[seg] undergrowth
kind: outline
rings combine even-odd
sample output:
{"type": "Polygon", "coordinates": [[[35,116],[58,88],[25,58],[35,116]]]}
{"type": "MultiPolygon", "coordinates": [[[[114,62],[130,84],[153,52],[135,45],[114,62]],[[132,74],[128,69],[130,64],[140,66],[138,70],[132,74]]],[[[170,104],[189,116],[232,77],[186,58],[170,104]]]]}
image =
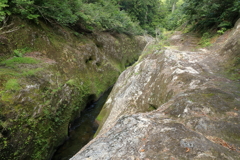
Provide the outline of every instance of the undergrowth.
{"type": "Polygon", "coordinates": [[[212,35],[208,32],[205,32],[202,36],[200,42],[198,44],[202,47],[206,47],[211,46],[211,39],[212,35]]]}

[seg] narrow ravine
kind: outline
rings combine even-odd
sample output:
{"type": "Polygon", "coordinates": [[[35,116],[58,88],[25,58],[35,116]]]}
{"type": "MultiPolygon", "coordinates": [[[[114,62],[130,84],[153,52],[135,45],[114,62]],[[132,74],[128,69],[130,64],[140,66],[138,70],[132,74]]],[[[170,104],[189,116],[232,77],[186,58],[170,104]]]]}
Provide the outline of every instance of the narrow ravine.
{"type": "Polygon", "coordinates": [[[128,159],[154,160],[165,159],[192,159],[196,160],[211,159],[229,159],[240,160],[240,153],[240,85],[238,81],[227,76],[226,69],[222,65],[231,63],[239,53],[240,20],[239,23],[232,32],[234,36],[228,38],[225,43],[218,40],[211,48],[198,48],[198,38],[194,35],[177,32],[170,39],[170,46],[164,48],[160,50],[157,48],[148,54],[143,53],[144,57],[139,60],[135,65],[128,68],[120,75],[103,109],[107,113],[102,127],[97,136],[74,156],[69,160],[101,160],[109,159],[113,160],[128,159]]]}
{"type": "Polygon", "coordinates": [[[69,138],[56,152],[52,158],[52,160],[67,160],[71,158],[74,155],[85,145],[92,139],[94,135],[98,128],[98,125],[95,119],[96,119],[108,96],[111,91],[112,87],[105,92],[103,94],[97,101],[93,103],[88,105],[85,110],[81,112],[81,116],[77,119],[74,122],[71,127],[69,134],[69,138]]]}

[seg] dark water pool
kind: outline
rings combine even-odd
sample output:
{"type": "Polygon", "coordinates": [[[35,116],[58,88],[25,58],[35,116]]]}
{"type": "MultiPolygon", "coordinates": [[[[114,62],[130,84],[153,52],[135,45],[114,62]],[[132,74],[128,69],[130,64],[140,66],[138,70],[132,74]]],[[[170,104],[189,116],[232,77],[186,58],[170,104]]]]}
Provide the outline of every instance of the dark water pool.
{"type": "Polygon", "coordinates": [[[72,129],[69,134],[69,139],[57,150],[52,159],[53,160],[69,160],[74,155],[85,145],[92,139],[96,131],[97,131],[98,125],[95,121],[96,118],[100,112],[112,88],[110,88],[95,102],[86,107],[86,108],[81,114],[80,118],[79,118],[73,123],[72,128],[72,129]]]}

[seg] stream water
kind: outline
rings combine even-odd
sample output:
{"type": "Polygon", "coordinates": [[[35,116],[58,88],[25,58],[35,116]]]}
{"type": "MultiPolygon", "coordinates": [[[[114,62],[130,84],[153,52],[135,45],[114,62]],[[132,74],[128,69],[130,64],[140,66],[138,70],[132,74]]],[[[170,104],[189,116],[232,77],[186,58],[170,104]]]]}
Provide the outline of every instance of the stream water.
{"type": "Polygon", "coordinates": [[[112,88],[110,88],[95,102],[94,103],[87,106],[85,110],[81,112],[81,116],[77,119],[76,119],[72,125],[71,130],[69,134],[69,139],[57,150],[52,159],[53,160],[69,160],[74,155],[85,145],[92,139],[94,135],[98,128],[98,125],[95,120],[98,115],[100,112],[112,88]]]}

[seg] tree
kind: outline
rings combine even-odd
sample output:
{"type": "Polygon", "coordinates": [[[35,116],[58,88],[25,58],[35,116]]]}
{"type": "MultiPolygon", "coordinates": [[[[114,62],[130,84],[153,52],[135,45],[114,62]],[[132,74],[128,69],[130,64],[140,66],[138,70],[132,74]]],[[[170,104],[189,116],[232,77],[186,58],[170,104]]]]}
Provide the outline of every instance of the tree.
{"type": "Polygon", "coordinates": [[[2,0],[0,3],[0,22],[3,21],[7,13],[7,12],[5,8],[8,7],[8,3],[7,5],[8,1],[9,0],[2,0]]]}
{"type": "Polygon", "coordinates": [[[168,6],[171,10],[172,14],[176,9],[176,5],[178,1],[179,0],[167,0],[166,2],[168,6]]]}
{"type": "Polygon", "coordinates": [[[130,16],[133,21],[139,22],[140,26],[151,34],[155,34],[155,28],[160,25],[161,25],[161,20],[164,18],[165,14],[161,1],[157,0],[147,0],[149,1],[143,0],[119,0],[118,2],[120,6],[120,9],[126,11],[130,16]]]}
{"type": "Polygon", "coordinates": [[[195,24],[195,28],[198,29],[208,29],[212,27],[222,27],[231,28],[239,17],[240,11],[240,1],[238,0],[189,0],[185,0],[184,4],[183,5],[183,11],[189,16],[189,20],[193,23],[195,24]]]}
{"type": "Polygon", "coordinates": [[[28,19],[33,20],[37,23],[39,18],[45,19],[45,21],[52,24],[57,23],[61,25],[74,26],[76,23],[85,25],[85,28],[91,29],[101,30],[105,30],[123,32],[141,33],[142,31],[138,24],[139,23],[143,28],[151,33],[159,21],[160,17],[159,6],[159,0],[151,0],[147,1],[143,0],[135,0],[131,1],[127,0],[10,0],[12,1],[5,0],[0,1],[0,23],[4,19],[6,15],[11,13],[19,15],[24,18],[28,19]]]}

